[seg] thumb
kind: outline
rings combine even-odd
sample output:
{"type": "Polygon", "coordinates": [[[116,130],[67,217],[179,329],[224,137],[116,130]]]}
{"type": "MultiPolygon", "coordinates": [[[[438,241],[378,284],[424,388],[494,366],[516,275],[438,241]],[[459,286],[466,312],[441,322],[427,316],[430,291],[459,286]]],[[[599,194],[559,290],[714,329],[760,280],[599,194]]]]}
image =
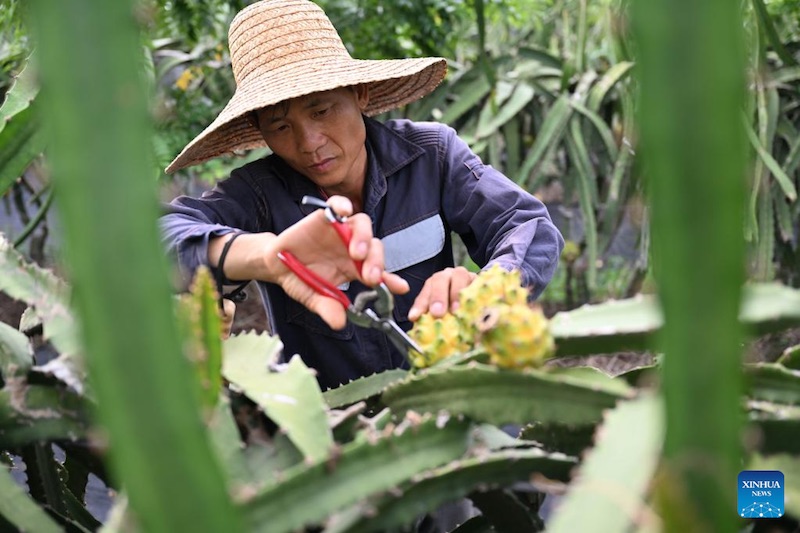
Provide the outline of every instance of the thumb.
{"type": "Polygon", "coordinates": [[[341,303],[331,298],[316,295],[308,302],[308,308],[312,311],[319,315],[328,326],[335,330],[341,330],[346,326],[347,320],[347,314],[341,303]]]}

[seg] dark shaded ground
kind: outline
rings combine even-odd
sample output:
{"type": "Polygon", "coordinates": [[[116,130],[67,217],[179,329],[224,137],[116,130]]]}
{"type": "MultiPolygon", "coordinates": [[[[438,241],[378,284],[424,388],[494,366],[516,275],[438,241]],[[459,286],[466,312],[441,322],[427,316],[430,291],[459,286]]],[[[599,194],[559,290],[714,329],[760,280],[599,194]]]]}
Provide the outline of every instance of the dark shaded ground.
{"type": "Polygon", "coordinates": [[[14,327],[18,327],[20,318],[26,307],[24,303],[17,300],[12,299],[4,293],[0,291],[0,321],[10,325],[14,327]]]}

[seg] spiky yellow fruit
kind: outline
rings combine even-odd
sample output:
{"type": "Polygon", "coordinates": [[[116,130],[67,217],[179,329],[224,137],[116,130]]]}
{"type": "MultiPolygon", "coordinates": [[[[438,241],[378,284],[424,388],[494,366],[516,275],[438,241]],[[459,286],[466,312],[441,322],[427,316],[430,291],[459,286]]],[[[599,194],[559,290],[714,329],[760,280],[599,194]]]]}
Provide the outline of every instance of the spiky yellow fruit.
{"type": "Polygon", "coordinates": [[[449,314],[436,320],[429,314],[423,314],[417,321],[409,334],[420,346],[424,353],[411,352],[411,362],[417,368],[424,368],[454,354],[467,352],[480,344],[490,356],[491,363],[505,368],[539,367],[554,351],[554,342],[549,330],[549,323],[539,307],[533,308],[528,304],[529,290],[521,285],[521,273],[517,270],[507,271],[497,264],[479,274],[473,282],[459,293],[459,308],[453,315],[449,314]]]}
{"type": "Polygon", "coordinates": [[[549,322],[539,307],[531,307],[527,305],[513,305],[499,304],[485,309],[482,318],[476,323],[480,342],[490,355],[490,361],[498,367],[518,369],[541,366],[554,352],[555,346],[553,337],[549,329],[549,322]]]}
{"type": "Polygon", "coordinates": [[[480,272],[474,281],[459,293],[459,306],[455,314],[458,319],[465,336],[472,338],[477,334],[476,327],[477,322],[483,315],[485,309],[500,304],[513,305],[527,305],[529,290],[521,285],[521,276],[518,270],[508,271],[496,264],[486,270],[480,272]]]}
{"type": "Polygon", "coordinates": [[[449,313],[440,318],[435,318],[427,313],[420,316],[409,334],[424,352],[411,351],[411,363],[418,368],[425,368],[451,355],[465,351],[469,348],[461,336],[457,319],[449,313]]]}

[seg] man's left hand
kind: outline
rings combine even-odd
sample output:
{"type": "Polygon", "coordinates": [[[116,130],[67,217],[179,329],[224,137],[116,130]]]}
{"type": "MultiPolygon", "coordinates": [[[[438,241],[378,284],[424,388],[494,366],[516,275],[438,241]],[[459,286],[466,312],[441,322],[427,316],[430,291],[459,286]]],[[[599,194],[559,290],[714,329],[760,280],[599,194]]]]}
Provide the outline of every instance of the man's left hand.
{"type": "Polygon", "coordinates": [[[408,315],[409,320],[414,321],[426,312],[437,318],[444,316],[447,312],[455,312],[458,307],[458,297],[461,290],[469,285],[478,275],[461,266],[453,268],[446,268],[427,279],[420,293],[417,297],[408,315]]]}

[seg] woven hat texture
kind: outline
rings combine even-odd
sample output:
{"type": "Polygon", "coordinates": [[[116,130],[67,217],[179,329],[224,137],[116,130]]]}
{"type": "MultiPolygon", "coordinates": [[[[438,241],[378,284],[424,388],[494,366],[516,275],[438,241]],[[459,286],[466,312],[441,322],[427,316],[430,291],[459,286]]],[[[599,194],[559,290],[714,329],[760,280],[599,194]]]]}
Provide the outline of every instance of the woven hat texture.
{"type": "Polygon", "coordinates": [[[166,169],[168,173],[232,152],[267,146],[260,133],[246,118],[250,112],[290,99],[317,92],[361,84],[369,85],[369,103],[364,113],[371,116],[405,105],[428,94],[439,84],[446,74],[446,62],[442,57],[377,60],[362,60],[352,58],[332,24],[320,7],[308,0],[262,0],[246,7],[235,16],[229,30],[229,46],[236,89],[233,96],[214,121],[184,148],[166,169]]]}

